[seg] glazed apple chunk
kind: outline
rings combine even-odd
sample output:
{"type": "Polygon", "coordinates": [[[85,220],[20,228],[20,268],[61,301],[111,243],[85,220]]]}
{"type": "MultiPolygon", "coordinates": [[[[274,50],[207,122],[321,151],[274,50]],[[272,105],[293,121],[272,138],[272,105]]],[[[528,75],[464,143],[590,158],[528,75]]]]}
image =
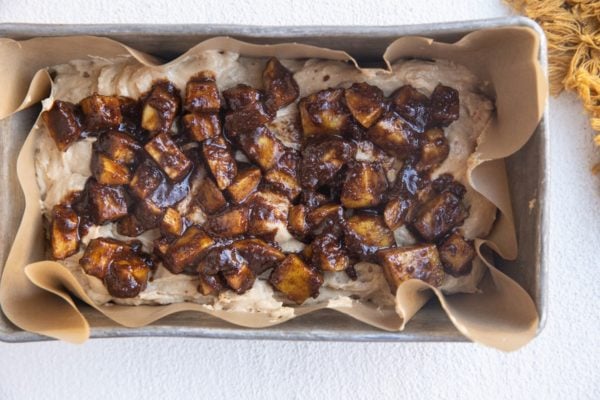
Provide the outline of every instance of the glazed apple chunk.
{"type": "Polygon", "coordinates": [[[398,87],[387,98],[382,89],[367,82],[349,83],[300,96],[301,88],[283,62],[273,58],[266,60],[260,88],[241,82],[220,91],[217,72],[204,70],[192,75],[183,88],[163,79],[153,83],[139,99],[94,93],[75,104],[57,100],[41,117],[60,151],[66,152],[74,142],[92,136],[91,174],[83,190],[53,208],[49,227],[52,258],[61,260],[81,253],[79,264],[85,273],[102,281],[111,295],[117,298],[134,298],[142,292],[159,267],[173,274],[189,274],[203,296],[218,296],[228,290],[240,295],[250,291],[257,280],[267,281],[284,301],[299,304],[317,296],[326,276],[343,273],[356,280],[356,262],[379,263],[392,292],[408,279],[419,279],[438,287],[447,275],[459,277],[470,273],[475,255],[474,243],[463,236],[461,226],[470,213],[464,201],[465,188],[449,174],[432,179],[433,171],[446,160],[451,148],[444,129],[459,118],[460,105],[457,90],[438,83],[430,97],[409,85],[398,87]],[[290,146],[277,129],[277,117],[297,110],[295,125],[299,141],[290,146]],[[115,224],[117,233],[132,240],[101,237],[83,240],[92,226],[115,224]],[[407,229],[418,243],[403,247],[396,244],[395,230],[407,229]],[[283,246],[284,240],[295,241],[292,247],[283,246]]]}

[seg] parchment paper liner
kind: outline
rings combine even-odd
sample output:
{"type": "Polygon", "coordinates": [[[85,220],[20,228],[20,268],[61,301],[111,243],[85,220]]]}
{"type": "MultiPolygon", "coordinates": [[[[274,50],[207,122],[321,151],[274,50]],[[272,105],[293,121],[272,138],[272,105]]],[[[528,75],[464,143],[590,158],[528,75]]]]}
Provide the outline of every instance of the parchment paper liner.
{"type": "MultiPolygon", "coordinates": [[[[470,166],[469,179],[472,185],[498,207],[500,213],[490,236],[475,241],[480,258],[483,244],[487,245],[505,259],[516,259],[517,246],[506,173],[503,159],[523,146],[534,131],[542,115],[547,90],[546,82],[537,59],[539,42],[534,32],[527,28],[513,27],[477,31],[469,34],[456,43],[447,44],[420,37],[402,37],[387,48],[383,57],[388,66],[400,58],[447,59],[466,66],[484,82],[488,82],[489,96],[495,98],[496,115],[476,151],[476,163],[470,166]]],[[[160,306],[96,306],[67,269],[57,262],[44,261],[44,236],[34,166],[34,141],[30,134],[21,151],[17,163],[17,174],[25,195],[25,211],[0,282],[0,304],[7,317],[22,329],[76,343],[85,341],[89,336],[89,326],[70,296],[74,294],[114,321],[128,327],[139,327],[176,312],[193,310],[207,313],[237,325],[256,328],[282,323],[286,319],[274,321],[262,314],[210,310],[199,304],[183,303],[160,306]]],[[[355,300],[351,308],[325,304],[294,309],[296,317],[323,308],[331,308],[378,328],[399,332],[434,293],[438,297],[443,308],[458,330],[472,340],[507,351],[521,347],[534,337],[539,321],[535,305],[525,290],[482,257],[489,269],[480,284],[481,293],[446,296],[438,290],[418,280],[407,281],[397,290],[395,310],[379,310],[355,300]]],[[[187,56],[208,49],[228,50],[252,57],[276,56],[280,58],[318,58],[349,61],[358,66],[348,53],[298,44],[254,45],[223,37],[206,40],[175,60],[163,65],[153,58],[110,39],[86,36],[82,37],[38,38],[20,42],[0,38],[0,86],[4,88],[0,101],[0,119],[42,100],[48,95],[52,83],[45,67],[92,57],[110,58],[129,54],[143,63],[160,69],[167,68],[187,56]]]]}

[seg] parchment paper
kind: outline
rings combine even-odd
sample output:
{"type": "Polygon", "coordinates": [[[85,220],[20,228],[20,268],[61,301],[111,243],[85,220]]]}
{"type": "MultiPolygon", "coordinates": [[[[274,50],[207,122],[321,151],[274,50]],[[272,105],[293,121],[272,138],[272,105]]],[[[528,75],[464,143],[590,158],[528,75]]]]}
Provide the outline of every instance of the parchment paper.
{"type": "MultiPolygon", "coordinates": [[[[542,115],[547,90],[545,78],[537,61],[538,38],[529,28],[513,27],[473,32],[454,44],[439,43],[423,37],[405,37],[392,42],[383,56],[387,66],[402,58],[447,59],[466,66],[488,85],[488,95],[496,100],[496,114],[487,131],[483,134],[468,174],[471,185],[499,208],[500,214],[489,237],[475,240],[478,253],[489,269],[479,285],[480,293],[447,296],[420,280],[406,281],[397,291],[395,309],[383,310],[355,301],[349,306],[322,304],[295,308],[295,317],[324,308],[331,308],[376,327],[391,331],[400,331],[433,294],[438,297],[443,308],[459,331],[472,340],[507,351],[521,347],[534,337],[539,321],[535,305],[525,290],[481,256],[482,246],[488,246],[505,259],[516,259],[517,245],[506,172],[503,159],[523,146],[534,131],[542,115]]],[[[204,312],[243,327],[266,327],[281,323],[287,319],[272,320],[265,314],[210,310],[200,304],[184,303],[156,306],[96,306],[68,270],[59,263],[43,259],[45,242],[34,167],[34,141],[29,136],[20,153],[17,163],[17,173],[25,195],[25,211],[0,282],[0,305],[8,318],[22,329],[76,343],[84,342],[89,336],[89,325],[77,308],[71,296],[75,295],[114,321],[128,327],[140,327],[170,314],[186,310],[204,312]]],[[[0,119],[42,100],[49,94],[52,80],[44,68],[78,59],[101,57],[133,56],[142,63],[164,70],[189,55],[211,49],[234,51],[248,57],[311,58],[345,60],[357,64],[347,53],[300,44],[254,45],[223,37],[210,39],[199,44],[177,59],[163,65],[151,57],[109,39],[86,37],[39,38],[19,42],[0,38],[0,87],[5,88],[0,95],[0,119]]],[[[535,268],[531,264],[521,268],[535,268]]]]}

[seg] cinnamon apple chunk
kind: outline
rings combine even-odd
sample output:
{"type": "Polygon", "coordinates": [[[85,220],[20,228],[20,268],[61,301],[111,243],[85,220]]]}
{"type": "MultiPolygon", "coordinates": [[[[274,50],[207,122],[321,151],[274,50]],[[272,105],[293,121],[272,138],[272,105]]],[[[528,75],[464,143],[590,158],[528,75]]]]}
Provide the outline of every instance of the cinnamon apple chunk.
{"type": "Polygon", "coordinates": [[[256,279],[256,275],[252,270],[247,263],[244,263],[237,269],[226,271],[222,273],[228,287],[238,294],[242,294],[248,290],[252,287],[256,279]]]}
{"type": "Polygon", "coordinates": [[[315,238],[311,244],[312,251],[311,264],[323,271],[344,271],[350,264],[350,259],[342,243],[341,238],[329,233],[323,233],[315,238]]]}
{"type": "Polygon", "coordinates": [[[422,132],[428,123],[431,111],[429,98],[410,85],[406,85],[401,87],[392,94],[392,105],[396,111],[418,131],[422,132]]]}
{"type": "Polygon", "coordinates": [[[130,250],[130,246],[126,243],[110,238],[101,237],[90,240],[82,257],[79,262],[86,274],[94,276],[101,279],[105,277],[109,266],[117,254],[126,250],[130,250]]]}
{"type": "Polygon", "coordinates": [[[203,179],[199,189],[195,195],[194,200],[206,214],[213,214],[221,210],[227,206],[227,202],[222,192],[221,192],[211,177],[206,176],[203,179]]]}
{"type": "Polygon", "coordinates": [[[335,134],[340,135],[346,127],[350,119],[350,113],[344,104],[344,89],[327,89],[310,95],[301,99],[298,105],[302,128],[305,139],[319,135],[330,135],[335,134]]]}
{"type": "Polygon", "coordinates": [[[394,293],[402,283],[410,279],[419,279],[436,287],[441,285],[444,277],[444,272],[436,246],[431,244],[424,244],[407,247],[383,249],[377,252],[376,256],[379,263],[383,268],[384,274],[392,291],[394,293]]]}
{"type": "Polygon", "coordinates": [[[302,188],[299,183],[295,176],[285,170],[275,168],[270,170],[266,173],[264,177],[264,181],[270,185],[270,186],[286,195],[290,200],[294,200],[301,192],[302,188]]]}
{"type": "Polygon", "coordinates": [[[129,183],[131,179],[131,172],[127,166],[115,161],[110,157],[104,154],[95,152],[92,156],[91,165],[92,174],[99,183],[105,185],[124,185],[129,183]]]}
{"type": "Polygon", "coordinates": [[[263,72],[263,80],[265,91],[265,106],[270,110],[274,112],[294,102],[299,97],[299,88],[297,83],[294,79],[292,73],[279,62],[280,61],[273,57],[269,59],[263,72]]]}
{"type": "Polygon", "coordinates": [[[139,199],[149,199],[152,195],[160,186],[165,184],[166,178],[159,168],[151,160],[143,163],[136,169],[132,178],[129,184],[129,190],[139,199]]]}
{"type": "Polygon", "coordinates": [[[372,207],[378,205],[384,200],[388,185],[386,176],[384,171],[379,163],[357,162],[350,165],[344,182],[340,199],[343,206],[350,208],[359,208],[372,207]]]}
{"type": "Polygon", "coordinates": [[[461,225],[468,215],[468,211],[462,203],[461,198],[449,191],[438,194],[420,206],[414,219],[412,226],[424,240],[431,242],[435,242],[455,227],[461,225]]]}
{"type": "Polygon", "coordinates": [[[353,254],[361,258],[367,258],[371,256],[380,249],[389,248],[395,244],[393,232],[386,226],[382,217],[378,215],[361,213],[362,214],[356,214],[348,218],[344,231],[344,241],[348,250],[353,254]]]}
{"type": "Polygon", "coordinates": [[[150,272],[150,268],[145,262],[143,258],[131,251],[126,251],[118,254],[114,260],[109,265],[108,270],[104,278],[104,282],[109,293],[116,298],[131,298],[135,297],[146,288],[150,272]]]}
{"type": "Polygon", "coordinates": [[[468,241],[457,232],[454,232],[438,246],[440,257],[445,272],[455,277],[467,275],[472,271],[472,261],[474,258],[476,253],[472,241],[468,241]]]}
{"type": "Polygon", "coordinates": [[[294,254],[289,254],[272,272],[268,280],[274,288],[282,293],[289,299],[300,305],[310,297],[316,298],[319,293],[319,289],[323,283],[323,277],[321,272],[307,265],[301,258],[294,254]]]}
{"type": "Polygon", "coordinates": [[[448,141],[445,136],[443,130],[439,128],[430,128],[424,133],[423,137],[424,141],[421,146],[420,151],[420,157],[417,166],[420,170],[429,170],[438,166],[447,158],[450,150],[448,141]]]}
{"type": "Polygon", "coordinates": [[[245,234],[248,230],[249,223],[248,220],[249,211],[248,207],[243,206],[239,206],[234,208],[231,208],[220,214],[211,216],[206,223],[205,227],[209,233],[217,237],[230,238],[245,234]]]}
{"type": "Polygon", "coordinates": [[[275,167],[280,158],[284,155],[285,149],[282,143],[263,125],[257,128],[239,135],[237,139],[241,149],[251,161],[257,164],[263,171],[267,171],[275,167]]]}
{"type": "Polygon", "coordinates": [[[160,167],[171,180],[178,181],[182,179],[189,172],[192,167],[192,163],[189,159],[179,148],[171,138],[166,133],[160,133],[147,143],[144,147],[145,150],[160,167]]]}
{"type": "Polygon", "coordinates": [[[207,165],[211,172],[216,182],[217,186],[220,190],[224,190],[230,185],[237,174],[237,165],[234,157],[231,151],[230,147],[222,137],[217,137],[203,142],[202,149],[203,155],[207,165]]]}
{"type": "Polygon", "coordinates": [[[363,82],[359,83],[354,83],[350,88],[346,89],[344,93],[347,106],[353,116],[363,127],[368,128],[381,116],[384,111],[384,98],[382,90],[377,87],[363,82]]]}
{"type": "Polygon", "coordinates": [[[431,107],[430,126],[440,126],[444,127],[449,125],[460,117],[460,109],[459,94],[457,90],[450,87],[440,84],[437,85],[432,94],[430,99],[431,103],[431,107]]]}
{"type": "Polygon", "coordinates": [[[64,259],[76,253],[79,248],[79,235],[78,231],[79,225],[79,218],[75,211],[68,206],[59,204],[53,207],[52,211],[52,215],[50,235],[52,257],[57,260],[64,259]]]}
{"type": "Polygon", "coordinates": [[[55,100],[51,108],[40,115],[46,126],[50,135],[54,141],[57,147],[61,151],[65,151],[71,144],[80,139],[82,132],[82,120],[80,108],[76,105],[72,103],[58,100],[55,100]]]}
{"type": "Polygon", "coordinates": [[[85,119],[86,128],[95,131],[99,131],[105,129],[118,128],[123,120],[121,112],[121,99],[117,96],[106,96],[95,93],[80,101],[80,105],[85,119]]]}
{"type": "Polygon", "coordinates": [[[97,225],[101,225],[118,220],[128,214],[128,210],[125,190],[123,186],[113,186],[100,184],[93,179],[89,179],[87,186],[89,201],[89,208],[92,219],[97,225]]]}
{"type": "Polygon", "coordinates": [[[162,234],[166,236],[172,236],[176,237],[181,235],[185,227],[184,220],[180,213],[176,209],[172,208],[167,208],[163,215],[160,225],[160,229],[162,234]]]}
{"type": "Polygon", "coordinates": [[[149,132],[153,135],[160,133],[165,133],[169,132],[174,121],[181,107],[181,102],[179,92],[171,82],[165,81],[161,81],[154,84],[145,98],[142,103],[141,127],[149,132]]]}
{"type": "Polygon", "coordinates": [[[302,159],[300,169],[300,181],[303,186],[313,190],[329,182],[354,156],[356,152],[356,148],[348,142],[337,138],[332,139],[309,144],[302,151],[302,159]]]}
{"type": "Polygon", "coordinates": [[[184,130],[190,139],[198,142],[202,142],[208,139],[219,136],[221,132],[221,125],[218,114],[201,113],[191,113],[183,116],[182,119],[184,130]]]}
{"type": "Polygon", "coordinates": [[[384,114],[375,124],[371,126],[367,132],[368,139],[392,156],[403,159],[415,151],[418,147],[417,135],[407,121],[394,111],[391,111],[384,114]]]}
{"type": "Polygon", "coordinates": [[[224,91],[223,94],[227,107],[231,111],[238,111],[247,108],[253,108],[257,104],[261,102],[263,97],[261,91],[245,84],[239,84],[224,91]]]}
{"type": "Polygon", "coordinates": [[[253,192],[255,192],[261,180],[262,175],[259,168],[252,167],[238,172],[232,183],[226,189],[227,193],[232,201],[237,204],[244,202],[253,192]]]}
{"type": "Polygon", "coordinates": [[[298,204],[290,207],[288,215],[288,230],[294,235],[299,238],[302,238],[308,234],[309,230],[309,226],[307,220],[308,207],[302,204],[298,204]]]}
{"type": "Polygon", "coordinates": [[[220,293],[225,290],[225,284],[222,279],[220,275],[211,275],[200,273],[199,276],[199,281],[198,290],[202,295],[207,296],[216,296],[220,293]]]}
{"type": "Polygon", "coordinates": [[[140,144],[128,134],[112,130],[100,135],[94,146],[94,150],[101,152],[109,156],[112,161],[125,165],[130,165],[134,163],[141,148],[140,144]]]}
{"type": "Polygon", "coordinates": [[[194,112],[214,113],[218,112],[221,106],[221,101],[215,79],[216,79],[215,74],[211,71],[203,71],[190,79],[186,85],[184,107],[187,111],[194,112]]]}
{"type": "Polygon", "coordinates": [[[275,235],[280,228],[287,226],[287,222],[290,204],[289,199],[282,194],[269,190],[261,190],[254,193],[248,200],[247,204],[250,208],[250,212],[248,233],[257,236],[270,236],[275,235]]]}
{"type": "Polygon", "coordinates": [[[260,239],[253,238],[251,239],[245,239],[236,241],[231,244],[231,248],[247,261],[249,266],[255,274],[259,275],[266,270],[275,266],[279,262],[283,261],[286,256],[283,252],[260,239]]]}
{"type": "Polygon", "coordinates": [[[197,226],[192,226],[187,229],[183,235],[170,244],[164,257],[165,265],[172,273],[177,274],[182,272],[188,267],[194,266],[207,252],[215,243],[215,242],[204,230],[197,226]]]}

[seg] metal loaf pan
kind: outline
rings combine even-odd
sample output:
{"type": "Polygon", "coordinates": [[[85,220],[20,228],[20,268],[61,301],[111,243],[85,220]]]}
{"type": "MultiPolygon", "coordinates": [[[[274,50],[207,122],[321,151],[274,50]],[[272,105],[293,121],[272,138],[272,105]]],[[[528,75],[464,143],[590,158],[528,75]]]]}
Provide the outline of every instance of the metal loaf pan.
{"type": "MultiPolygon", "coordinates": [[[[245,41],[257,43],[300,42],[349,52],[364,66],[381,64],[381,55],[391,42],[401,36],[416,35],[430,37],[439,41],[452,42],[475,30],[511,26],[525,26],[536,32],[540,39],[539,57],[542,67],[546,69],[546,42],[542,29],[530,19],[519,17],[486,20],[406,26],[281,27],[204,25],[58,25],[0,24],[0,36],[19,40],[43,36],[92,35],[109,37],[145,52],[167,59],[174,58],[202,40],[216,36],[231,36],[245,41]]],[[[83,313],[91,324],[91,338],[114,337],[139,337],[154,336],[297,340],[374,341],[462,341],[466,340],[454,327],[435,300],[432,300],[412,319],[403,332],[386,332],[364,324],[336,312],[325,310],[295,319],[281,325],[265,329],[249,329],[238,327],[200,313],[182,313],[170,316],[144,328],[128,329],[117,325],[85,304],[80,305],[83,313]]],[[[548,171],[546,161],[549,154],[547,125],[548,109],[527,146],[507,160],[507,164],[520,249],[518,261],[510,262],[498,259],[498,266],[526,289],[536,303],[541,319],[540,329],[544,322],[546,310],[546,294],[548,207],[546,200],[548,171]],[[529,201],[536,199],[537,208],[529,209],[529,201]]],[[[24,199],[16,177],[16,161],[17,155],[40,109],[34,106],[0,122],[0,249],[0,273],[13,240],[24,209],[24,199]]],[[[0,312],[0,340],[10,342],[40,341],[48,338],[24,331],[15,326],[0,312]]]]}

